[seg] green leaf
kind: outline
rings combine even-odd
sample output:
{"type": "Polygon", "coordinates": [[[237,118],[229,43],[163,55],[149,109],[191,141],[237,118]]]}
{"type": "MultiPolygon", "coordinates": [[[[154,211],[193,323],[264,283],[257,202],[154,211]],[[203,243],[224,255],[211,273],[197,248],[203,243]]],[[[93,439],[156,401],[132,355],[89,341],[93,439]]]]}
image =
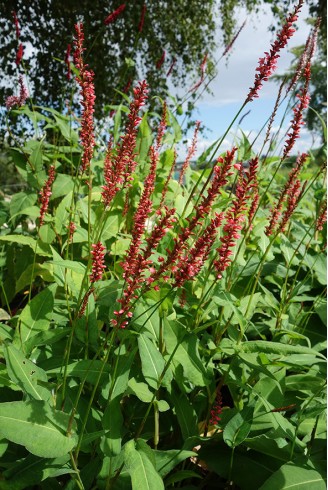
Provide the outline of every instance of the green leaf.
{"type": "Polygon", "coordinates": [[[76,472],[71,467],[70,460],[70,456],[66,455],[55,459],[45,459],[33,455],[29,455],[24,459],[18,462],[12,467],[2,473],[3,480],[0,481],[0,490],[23,490],[28,487],[36,485],[48,478],[53,478],[61,475],[76,472]]]}
{"type": "Polygon", "coordinates": [[[74,181],[72,177],[68,175],[58,173],[52,187],[52,194],[51,199],[55,199],[62,196],[66,196],[68,194],[73,190],[74,186],[74,181]]]}
{"type": "Polygon", "coordinates": [[[38,276],[42,278],[46,282],[53,282],[53,276],[49,271],[47,267],[46,267],[41,264],[35,263],[36,264],[31,264],[25,269],[24,269],[22,273],[17,280],[15,286],[16,293],[20,291],[32,282],[38,276]]]}
{"type": "Polygon", "coordinates": [[[188,470],[180,470],[167,478],[165,481],[165,485],[168,486],[173,484],[174,483],[185,480],[185,479],[194,478],[203,479],[203,477],[199,474],[194,471],[188,470]]]}
{"type": "Polygon", "coordinates": [[[34,205],[37,200],[37,195],[33,193],[20,192],[13,195],[11,200],[10,203],[10,214],[11,218],[21,214],[24,214],[24,210],[34,205]]]}
{"type": "Polygon", "coordinates": [[[61,234],[67,234],[68,219],[70,215],[71,208],[72,202],[72,192],[69,192],[61,201],[57,208],[55,212],[55,227],[58,233],[61,234]]]}
{"type": "MultiPolygon", "coordinates": [[[[99,360],[82,360],[69,364],[67,367],[67,372],[69,376],[85,379],[88,383],[95,384],[97,383],[100,375],[99,384],[103,384],[109,381],[110,366],[105,364],[99,360]]],[[[61,368],[56,368],[47,372],[52,373],[56,373],[61,371],[61,368]]]]}
{"type": "Polygon", "coordinates": [[[122,430],[124,420],[121,412],[121,408],[120,404],[122,396],[118,395],[110,400],[105,410],[102,421],[103,428],[107,431],[101,445],[101,448],[105,455],[112,457],[116,455],[120,454],[121,450],[122,430]]]}
{"type": "Polygon", "coordinates": [[[155,458],[156,468],[159,474],[164,477],[169,473],[179,464],[183,461],[189,458],[197,456],[197,453],[191,451],[185,450],[170,450],[164,451],[156,450],[152,452],[154,452],[155,458]]]}
{"type": "Polygon", "coordinates": [[[121,411],[121,399],[128,386],[129,375],[131,366],[138,348],[135,349],[127,355],[123,353],[118,357],[114,381],[104,389],[102,393],[105,399],[110,399],[110,400],[104,412],[102,420],[102,426],[107,432],[101,443],[101,448],[104,454],[111,457],[120,454],[121,450],[122,430],[124,420],[121,411]]]}
{"type": "Polygon", "coordinates": [[[132,483],[132,490],[164,490],[164,484],[162,479],[145,453],[136,449],[134,440],[127,442],[124,448],[124,459],[126,468],[131,477],[132,483]]]}
{"type": "Polygon", "coordinates": [[[39,380],[44,383],[48,382],[46,373],[32,362],[24,357],[23,353],[11,345],[4,346],[4,351],[8,373],[11,380],[15,383],[26,393],[36,400],[47,400],[50,398],[51,394],[49,390],[43,387],[38,384],[39,380]]]}
{"type": "Polygon", "coordinates": [[[70,260],[66,260],[62,259],[63,260],[54,260],[50,262],[52,265],[71,270],[79,274],[84,274],[86,269],[86,266],[79,262],[70,260]]]}
{"type": "Polygon", "coordinates": [[[254,352],[272,354],[277,354],[285,356],[289,356],[291,354],[310,354],[318,356],[324,358],[322,355],[313,349],[303,346],[297,346],[275,342],[269,341],[256,340],[258,341],[249,341],[242,343],[241,348],[244,352],[254,352]]]}
{"type": "Polygon", "coordinates": [[[74,423],[73,425],[70,436],[65,436],[70,419],[70,415],[56,410],[43,401],[34,400],[26,402],[19,401],[4,403],[0,403],[0,434],[11,442],[25,446],[28,451],[37,456],[45,458],[55,458],[63,456],[73,449],[77,442],[77,437],[74,423]]]}
{"type": "Polygon", "coordinates": [[[65,119],[62,117],[55,115],[54,116],[57,126],[59,129],[63,137],[68,141],[73,143],[77,143],[78,141],[78,135],[75,130],[72,129],[72,125],[70,121],[65,119]]]}
{"type": "Polygon", "coordinates": [[[58,327],[52,330],[42,331],[35,335],[25,342],[24,347],[26,354],[30,353],[34,347],[42,345],[50,345],[57,342],[71,333],[72,329],[70,328],[58,328],[58,327]]]}
{"type": "Polygon", "coordinates": [[[178,392],[173,388],[170,393],[170,394],[181,430],[182,435],[184,440],[188,438],[199,434],[197,423],[197,415],[186,394],[182,392],[178,392]]]}
{"type": "Polygon", "coordinates": [[[128,384],[129,388],[133,394],[137,396],[139,400],[145,403],[149,403],[153,398],[154,393],[150,391],[148,386],[146,383],[137,381],[133,376],[129,381],[128,384]]]}
{"type": "Polygon", "coordinates": [[[208,384],[207,373],[201,360],[198,353],[198,347],[199,341],[196,335],[192,334],[185,334],[185,327],[177,321],[164,319],[164,339],[168,353],[171,354],[178,344],[179,346],[176,351],[173,360],[174,364],[178,363],[182,366],[184,375],[190,382],[197,386],[204,386],[208,384]],[[181,342],[181,335],[183,339],[181,342]]]}
{"type": "Polygon", "coordinates": [[[326,488],[325,480],[317,470],[310,466],[305,464],[299,466],[291,462],[289,462],[282,466],[261,486],[259,490],[275,490],[279,489],[286,490],[325,490],[326,488]]]}
{"type": "Polygon", "coordinates": [[[51,225],[49,224],[45,224],[41,226],[39,230],[39,236],[42,242],[49,244],[53,242],[56,237],[56,235],[51,225]]]}
{"type": "Polygon", "coordinates": [[[249,433],[251,428],[253,417],[254,407],[247,407],[241,411],[231,418],[225,427],[223,433],[223,438],[226,443],[229,447],[235,447],[242,443],[245,440],[249,433]]]}
{"type": "MultiPolygon", "coordinates": [[[[165,360],[152,341],[144,334],[140,334],[138,338],[138,343],[142,367],[142,372],[146,380],[151,387],[156,389],[160,380],[160,377],[164,369],[165,364],[165,360]]],[[[163,384],[170,382],[170,371],[168,371],[164,377],[163,384]]]]}
{"type": "Polygon", "coordinates": [[[51,256],[51,254],[50,250],[48,246],[42,244],[42,242],[38,242],[33,238],[29,236],[21,235],[3,235],[5,236],[0,236],[0,240],[2,241],[6,241],[23,245],[26,245],[32,248],[33,252],[35,252],[35,250],[38,255],[45,256],[51,256]]]}
{"type": "Polygon", "coordinates": [[[147,120],[147,115],[145,113],[139,126],[139,130],[136,148],[136,151],[139,156],[139,162],[143,162],[146,160],[152,140],[152,132],[147,120]]]}
{"type": "Polygon", "coordinates": [[[49,328],[53,310],[55,293],[56,291],[57,285],[53,284],[42,291],[33,298],[24,308],[19,317],[20,328],[19,337],[22,345],[30,338],[37,334],[38,332],[46,330],[49,328]]]}

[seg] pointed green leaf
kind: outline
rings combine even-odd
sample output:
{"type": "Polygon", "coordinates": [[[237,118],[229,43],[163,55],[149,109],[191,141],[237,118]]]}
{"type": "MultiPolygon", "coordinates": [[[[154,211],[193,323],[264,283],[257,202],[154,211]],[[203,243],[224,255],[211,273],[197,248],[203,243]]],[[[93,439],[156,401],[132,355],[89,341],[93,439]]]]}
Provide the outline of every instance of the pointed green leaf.
{"type": "Polygon", "coordinates": [[[235,447],[243,442],[248,435],[250,431],[252,423],[253,418],[253,414],[254,408],[250,407],[247,407],[232,417],[224,428],[223,437],[224,440],[229,447],[235,447]]]}
{"type": "Polygon", "coordinates": [[[35,250],[38,255],[45,256],[51,256],[51,253],[49,248],[46,244],[42,244],[42,242],[37,242],[34,238],[30,236],[20,235],[3,235],[5,236],[0,236],[0,240],[2,241],[6,241],[23,245],[27,245],[28,246],[35,252],[35,250]]]}
{"type": "Polygon", "coordinates": [[[29,339],[41,331],[47,330],[49,328],[53,310],[55,293],[57,285],[53,284],[42,291],[33,298],[25,307],[21,313],[19,318],[20,328],[19,337],[23,345],[28,339],[29,339]]]}
{"type": "Polygon", "coordinates": [[[289,462],[282,466],[261,486],[259,490],[275,490],[279,489],[288,490],[323,490],[327,489],[324,477],[317,470],[310,466],[305,464],[299,466],[291,462],[289,462]]]}
{"type": "Polygon", "coordinates": [[[181,430],[183,439],[197,435],[199,435],[197,424],[197,416],[186,394],[182,392],[177,392],[176,390],[172,389],[170,396],[171,397],[181,430]]]}
{"type": "MultiPolygon", "coordinates": [[[[141,334],[138,338],[138,343],[142,367],[142,372],[146,380],[151,387],[157,389],[160,378],[165,366],[165,361],[163,357],[154,344],[145,334],[141,334]]],[[[170,370],[165,376],[163,382],[169,383],[170,370]]]]}
{"type": "Polygon", "coordinates": [[[42,386],[38,385],[39,381],[46,383],[47,381],[47,376],[45,372],[31,361],[25,358],[22,352],[18,350],[12,345],[4,346],[4,351],[8,373],[11,380],[19,386],[22,390],[24,392],[29,395],[34,399],[39,400],[48,400],[51,395],[50,391],[42,386]]]}
{"type": "Polygon", "coordinates": [[[132,490],[164,490],[164,484],[162,479],[155,469],[153,465],[144,452],[136,449],[134,440],[127,442],[124,448],[124,459],[126,468],[131,477],[132,483],[132,490]]]}
{"type": "Polygon", "coordinates": [[[28,451],[37,456],[45,458],[54,458],[62,456],[68,453],[77,444],[77,437],[74,423],[70,436],[65,436],[70,419],[70,415],[56,410],[43,401],[34,400],[26,402],[19,401],[4,403],[0,403],[0,432],[1,436],[17,444],[25,446],[28,451]]]}

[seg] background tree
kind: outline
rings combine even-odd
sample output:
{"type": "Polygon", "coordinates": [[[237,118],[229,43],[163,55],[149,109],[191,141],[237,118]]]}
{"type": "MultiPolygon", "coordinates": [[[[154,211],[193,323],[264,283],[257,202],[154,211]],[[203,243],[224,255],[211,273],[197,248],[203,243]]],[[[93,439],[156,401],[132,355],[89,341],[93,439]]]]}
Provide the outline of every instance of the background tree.
{"type": "MultiPolygon", "coordinates": [[[[262,8],[270,7],[277,21],[284,19],[294,0],[210,0],[203,2],[198,0],[150,1],[138,0],[126,2],[114,21],[105,26],[106,17],[122,5],[116,0],[36,0],[29,2],[22,0],[1,0],[0,5],[0,65],[3,76],[0,85],[0,100],[4,101],[16,84],[11,81],[17,73],[16,58],[19,45],[24,47],[23,61],[31,82],[34,103],[58,108],[63,107],[72,87],[71,81],[67,79],[67,66],[64,62],[68,44],[72,44],[74,25],[78,20],[83,22],[88,49],[87,60],[95,73],[96,95],[96,114],[100,117],[105,106],[114,102],[118,96],[116,90],[127,91],[130,84],[141,78],[146,78],[154,94],[165,97],[167,91],[173,87],[182,87],[199,77],[200,66],[205,54],[208,54],[206,70],[212,77],[215,73],[213,56],[216,46],[216,28],[218,24],[222,31],[222,45],[228,46],[239,27],[234,18],[239,7],[245,7],[250,14],[256,14],[262,8]],[[13,12],[17,13],[19,32],[18,39],[13,12]]],[[[311,16],[322,18],[319,40],[319,52],[312,76],[312,106],[323,115],[325,111],[326,77],[322,75],[322,66],[326,57],[326,37],[327,17],[325,0],[307,0],[311,16]]],[[[310,128],[318,129],[317,118],[310,109],[307,116],[310,128]]],[[[191,94],[189,108],[193,108],[191,94]]]]}
{"type": "Polygon", "coordinates": [[[74,25],[77,21],[83,21],[86,43],[89,48],[87,55],[87,61],[95,73],[95,83],[97,98],[97,114],[107,104],[112,103],[115,96],[114,89],[125,90],[127,86],[144,76],[156,95],[163,95],[168,88],[168,78],[174,86],[182,86],[187,77],[197,74],[198,68],[206,52],[212,52],[214,48],[216,5],[215,0],[204,2],[197,0],[177,0],[170,2],[158,1],[145,3],[141,0],[126,3],[124,9],[112,23],[104,23],[109,14],[121,5],[116,1],[92,0],[37,0],[33,2],[22,0],[9,0],[1,2],[0,36],[1,54],[0,63],[4,77],[0,91],[1,98],[7,96],[6,87],[16,72],[15,57],[20,42],[25,48],[24,60],[30,79],[33,83],[33,97],[35,102],[56,107],[63,103],[69,92],[69,82],[66,77],[67,68],[63,62],[68,44],[72,44],[74,25]],[[17,13],[20,31],[19,42],[16,38],[13,12],[17,13]]]}

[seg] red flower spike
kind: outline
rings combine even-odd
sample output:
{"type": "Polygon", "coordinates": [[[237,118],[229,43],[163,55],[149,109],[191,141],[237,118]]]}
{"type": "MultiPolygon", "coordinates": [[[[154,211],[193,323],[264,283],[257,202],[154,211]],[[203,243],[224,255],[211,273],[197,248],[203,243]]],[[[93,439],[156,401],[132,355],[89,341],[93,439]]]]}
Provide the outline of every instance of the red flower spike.
{"type": "Polygon", "coordinates": [[[201,76],[199,80],[189,91],[191,92],[195,92],[200,86],[203,82],[205,78],[205,72],[207,61],[208,53],[206,53],[202,61],[200,66],[201,76]]]}
{"type": "Polygon", "coordinates": [[[162,140],[167,126],[167,105],[165,101],[164,100],[163,106],[163,110],[161,119],[157,132],[155,150],[158,151],[161,145],[162,140]]]}
{"type": "Polygon", "coordinates": [[[164,49],[161,56],[156,63],[156,69],[159,70],[162,66],[164,63],[166,55],[166,51],[164,49]]]}
{"type": "Polygon", "coordinates": [[[218,391],[216,397],[215,401],[210,412],[210,425],[218,425],[221,419],[220,414],[221,416],[222,410],[222,397],[220,391],[218,391]]]}
{"type": "Polygon", "coordinates": [[[296,108],[293,109],[294,115],[291,126],[291,130],[288,134],[288,138],[285,144],[283,153],[282,160],[286,159],[289,155],[291,151],[294,146],[295,142],[300,136],[300,131],[303,124],[304,126],[303,117],[303,111],[307,109],[310,99],[307,89],[308,84],[306,84],[301,93],[296,95],[300,101],[296,108]]]}
{"type": "Polygon", "coordinates": [[[56,166],[52,165],[49,167],[48,178],[44,186],[40,192],[40,199],[39,199],[41,204],[40,213],[40,218],[39,216],[40,224],[39,222],[40,228],[44,223],[44,218],[46,213],[48,209],[49,201],[52,194],[51,188],[53,183],[55,179],[55,167],[56,166]]]}
{"type": "MultiPolygon", "coordinates": [[[[167,257],[153,276],[154,280],[156,280],[166,272],[172,268],[181,257],[185,249],[188,238],[192,235],[193,231],[201,222],[203,218],[209,214],[213,202],[220,193],[220,188],[227,183],[228,176],[231,175],[231,169],[235,153],[238,148],[233,148],[232,151],[228,151],[224,157],[219,157],[214,170],[214,174],[211,185],[207,192],[207,196],[203,196],[199,204],[195,206],[195,213],[193,217],[189,219],[188,225],[182,229],[178,237],[173,241],[176,241],[172,250],[167,250],[167,257]]],[[[168,279],[170,276],[164,276],[168,279]]]]}
{"type": "Polygon", "coordinates": [[[325,199],[323,203],[321,205],[319,209],[319,212],[318,217],[316,221],[316,230],[319,231],[323,230],[323,226],[324,224],[327,220],[327,199],[325,199]]]}
{"type": "Polygon", "coordinates": [[[306,181],[301,188],[301,182],[297,179],[293,184],[293,185],[288,194],[287,205],[286,209],[282,217],[279,227],[278,231],[284,232],[288,223],[298,204],[305,190],[307,183],[306,181]]]}
{"type": "Polygon", "coordinates": [[[80,87],[81,103],[83,108],[81,122],[81,131],[80,136],[83,149],[81,168],[81,172],[84,173],[89,168],[92,157],[95,144],[94,129],[93,117],[95,101],[95,93],[93,80],[94,78],[94,73],[90,70],[87,69],[88,65],[84,64],[83,58],[84,46],[83,48],[84,39],[83,24],[75,24],[76,35],[74,41],[75,50],[74,53],[74,64],[79,71],[79,75],[76,79],[80,87]]]}
{"type": "Polygon", "coordinates": [[[24,84],[23,77],[21,74],[19,77],[19,83],[20,89],[19,96],[9,96],[6,100],[6,108],[9,110],[15,106],[20,107],[24,105],[26,101],[26,100],[29,96],[28,92],[24,84]]]}
{"type": "Polygon", "coordinates": [[[182,166],[179,177],[179,184],[181,185],[183,181],[183,178],[192,158],[195,154],[196,153],[197,137],[199,130],[201,122],[196,120],[194,133],[191,145],[189,149],[184,163],[182,166]]]}
{"type": "Polygon", "coordinates": [[[23,57],[24,49],[22,44],[20,42],[16,55],[16,61],[15,61],[17,66],[19,66],[23,57]]]}
{"type": "Polygon", "coordinates": [[[67,228],[68,230],[68,243],[72,242],[74,233],[75,233],[76,229],[76,224],[72,221],[71,220],[67,228]]]}
{"type": "Polygon", "coordinates": [[[142,236],[145,230],[146,220],[152,209],[152,202],[150,197],[154,189],[154,185],[156,176],[156,168],[159,156],[152,146],[150,152],[151,159],[150,170],[144,185],[144,189],[134,216],[134,223],[132,231],[132,235],[131,244],[124,262],[122,266],[125,271],[123,275],[125,279],[129,276],[135,276],[138,272],[138,268],[140,267],[140,263],[138,259],[139,250],[140,250],[142,236]]]}
{"type": "Polygon", "coordinates": [[[16,34],[16,39],[19,40],[20,34],[19,23],[17,15],[15,11],[12,12],[12,13],[14,21],[16,34]]]}
{"type": "Polygon", "coordinates": [[[228,53],[232,48],[235,42],[239,36],[241,32],[245,26],[246,24],[246,20],[245,20],[235,35],[231,41],[226,47],[222,55],[222,56],[226,56],[228,53]]]}
{"type": "Polygon", "coordinates": [[[98,281],[102,279],[103,271],[106,267],[104,261],[104,255],[105,247],[101,244],[103,243],[99,242],[95,244],[92,244],[92,249],[91,253],[92,257],[92,271],[90,277],[90,282],[93,283],[98,281]]]}
{"type": "Polygon", "coordinates": [[[141,15],[138,27],[138,32],[141,33],[143,29],[145,17],[146,12],[147,8],[145,2],[142,7],[141,15]]]}
{"type": "Polygon", "coordinates": [[[170,67],[166,75],[166,77],[169,77],[170,76],[177,61],[177,60],[174,56],[173,59],[171,63],[170,67]]]}
{"type": "Polygon", "coordinates": [[[199,273],[205,262],[209,254],[216,237],[217,230],[221,225],[223,218],[223,212],[215,216],[195,243],[191,250],[180,260],[175,268],[175,272],[174,277],[175,281],[172,287],[182,287],[187,280],[191,280],[199,273]]]}
{"type": "Polygon", "coordinates": [[[265,52],[264,57],[259,59],[258,67],[256,68],[257,74],[255,75],[255,79],[253,87],[251,87],[246,99],[245,103],[252,101],[259,96],[258,93],[262,86],[263,82],[268,80],[276,68],[279,55],[278,53],[285,48],[289,39],[293,36],[295,29],[292,27],[294,22],[298,21],[298,15],[305,0],[300,0],[293,13],[288,16],[284,25],[280,32],[278,33],[277,38],[271,46],[270,52],[265,52]]]}
{"type": "Polygon", "coordinates": [[[79,318],[81,318],[84,314],[86,310],[88,303],[89,298],[94,291],[94,287],[91,287],[85,294],[83,298],[81,306],[77,316],[79,318]]]}
{"type": "Polygon", "coordinates": [[[239,177],[236,189],[236,198],[227,212],[225,217],[226,223],[223,228],[224,234],[221,239],[221,245],[217,250],[219,258],[213,263],[218,273],[218,278],[222,278],[222,272],[230,265],[232,252],[231,249],[236,245],[236,241],[240,236],[239,232],[242,228],[242,224],[246,217],[245,212],[247,208],[247,203],[250,199],[252,189],[257,188],[257,180],[256,176],[258,163],[258,159],[257,157],[249,161],[249,169],[247,173],[244,173],[243,169],[240,170],[239,177]]]}
{"type": "Polygon", "coordinates": [[[133,89],[134,99],[130,105],[130,110],[124,136],[122,138],[121,144],[115,157],[113,157],[111,151],[107,151],[105,163],[104,176],[106,184],[103,186],[102,199],[105,207],[108,207],[119,190],[126,185],[130,185],[129,183],[132,178],[131,174],[134,172],[136,165],[135,156],[135,152],[137,132],[137,128],[141,120],[139,113],[140,109],[144,106],[148,91],[148,86],[146,81],[142,81],[133,89]]]}
{"type": "Polygon", "coordinates": [[[277,202],[275,206],[271,208],[270,213],[270,220],[268,225],[265,230],[266,235],[270,236],[275,230],[280,217],[283,204],[286,200],[287,196],[290,194],[294,184],[308,156],[305,152],[297,158],[295,166],[290,172],[286,183],[284,187],[281,192],[277,202]]]}
{"type": "Polygon", "coordinates": [[[126,8],[126,4],[122,4],[114,11],[105,18],[104,23],[106,25],[108,25],[114,22],[125,9],[126,8]]]}

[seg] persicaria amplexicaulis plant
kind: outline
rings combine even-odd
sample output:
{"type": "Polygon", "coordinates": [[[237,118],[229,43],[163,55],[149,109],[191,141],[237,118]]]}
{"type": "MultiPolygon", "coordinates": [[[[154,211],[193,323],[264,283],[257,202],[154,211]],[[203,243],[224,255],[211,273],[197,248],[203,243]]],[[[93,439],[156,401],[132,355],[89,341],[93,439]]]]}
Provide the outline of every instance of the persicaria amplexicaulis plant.
{"type": "MultiPolygon", "coordinates": [[[[299,95],[285,141],[274,148],[274,131],[285,84],[280,86],[273,110],[265,125],[261,151],[245,136],[231,138],[231,124],[211,154],[208,150],[197,161],[196,144],[201,122],[197,122],[185,158],[179,158],[181,132],[174,100],[169,98],[147,113],[149,87],[146,79],[134,84],[132,70],[119,81],[120,95],[108,101],[110,117],[100,121],[94,117],[96,94],[92,69],[92,41],[87,59],[83,25],[77,22],[72,53],[81,109],[73,111],[68,102],[63,114],[54,108],[25,106],[27,92],[21,75],[19,94],[8,99],[6,116],[8,124],[28,117],[39,132],[26,142],[20,135],[10,152],[24,185],[15,195],[0,199],[0,395],[0,426],[1,485],[5,489],[33,488],[161,490],[187,486],[207,488],[269,489],[299,485],[325,485],[320,461],[324,459],[325,386],[324,359],[326,277],[324,273],[327,202],[316,150],[295,155],[310,90],[310,67],[319,27],[314,26],[287,95],[295,88],[299,95]]],[[[291,37],[303,1],[299,2],[268,52],[261,58],[253,86],[240,110],[260,94],[261,86],[273,72],[281,50],[291,37]]],[[[136,12],[136,43],[142,41],[144,24],[155,5],[141,2],[136,12]]],[[[115,5],[98,34],[110,31],[112,21],[122,22],[131,4],[115,5]]],[[[169,76],[177,62],[166,46],[169,76]]],[[[61,65],[70,77],[70,46],[61,65]]],[[[205,80],[207,54],[201,65],[201,74],[195,91],[205,80]]],[[[20,37],[18,19],[14,16],[17,43],[20,37]]]]}

